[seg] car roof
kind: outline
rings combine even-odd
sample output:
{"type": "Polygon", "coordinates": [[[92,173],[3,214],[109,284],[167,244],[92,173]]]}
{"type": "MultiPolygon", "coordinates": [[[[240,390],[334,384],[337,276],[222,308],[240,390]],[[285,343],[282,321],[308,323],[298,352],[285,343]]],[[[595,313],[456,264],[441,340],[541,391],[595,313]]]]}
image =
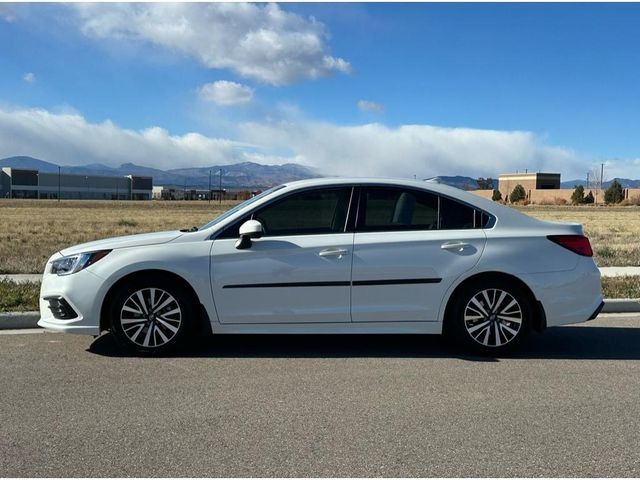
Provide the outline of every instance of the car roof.
{"type": "Polygon", "coordinates": [[[498,218],[499,223],[505,224],[539,224],[540,221],[511,208],[470,192],[451,186],[430,181],[401,178],[377,177],[323,177],[289,182],[284,185],[288,191],[313,187],[348,185],[377,185],[406,187],[426,190],[456,199],[482,209],[498,218]]]}

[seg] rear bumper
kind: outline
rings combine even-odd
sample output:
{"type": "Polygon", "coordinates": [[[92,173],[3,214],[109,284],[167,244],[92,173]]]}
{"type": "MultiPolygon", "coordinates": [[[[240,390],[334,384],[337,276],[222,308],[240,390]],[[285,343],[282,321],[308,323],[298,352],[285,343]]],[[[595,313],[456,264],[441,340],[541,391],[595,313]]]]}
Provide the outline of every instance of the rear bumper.
{"type": "Polygon", "coordinates": [[[588,320],[592,320],[596,318],[599,315],[603,308],[605,304],[605,303],[603,300],[600,304],[592,314],[589,318],[588,320]]]}
{"type": "Polygon", "coordinates": [[[548,327],[584,322],[595,318],[602,308],[603,304],[601,289],[600,273],[592,259],[586,257],[581,259],[574,270],[548,273],[525,274],[519,276],[531,289],[536,298],[543,306],[548,327]]]}

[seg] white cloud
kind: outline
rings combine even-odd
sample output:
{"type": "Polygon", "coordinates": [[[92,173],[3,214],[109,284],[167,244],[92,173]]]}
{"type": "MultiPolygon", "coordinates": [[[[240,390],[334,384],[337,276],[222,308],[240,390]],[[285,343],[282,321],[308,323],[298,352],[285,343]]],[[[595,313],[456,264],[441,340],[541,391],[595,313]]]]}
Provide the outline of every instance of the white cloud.
{"type": "Polygon", "coordinates": [[[252,100],[254,91],[251,87],[230,81],[222,80],[202,85],[198,90],[199,94],[202,99],[213,102],[220,105],[227,105],[246,104],[252,100]]]}
{"type": "Polygon", "coordinates": [[[102,163],[113,166],[128,162],[160,168],[174,168],[186,166],[201,166],[245,161],[244,150],[248,145],[226,139],[208,137],[198,133],[189,133],[182,135],[171,135],[164,129],[156,126],[137,131],[122,128],[108,120],[101,123],[90,123],[80,115],[72,113],[54,113],[40,109],[0,109],[0,158],[13,155],[28,155],[61,164],[78,165],[93,163],[102,163]]]}
{"type": "Polygon", "coordinates": [[[380,113],[384,112],[384,106],[375,102],[367,100],[360,100],[356,103],[358,108],[363,111],[367,111],[376,113],[380,113]]]}
{"type": "Polygon", "coordinates": [[[28,83],[34,83],[36,79],[35,74],[31,72],[30,72],[23,74],[23,80],[28,83]]]}
{"type": "Polygon", "coordinates": [[[500,173],[525,169],[561,172],[565,175],[581,175],[585,166],[577,154],[565,148],[546,145],[532,133],[519,131],[503,131],[463,128],[448,128],[426,125],[405,125],[392,128],[377,123],[353,126],[341,126],[328,123],[300,122],[282,122],[275,123],[247,123],[242,126],[243,139],[266,147],[286,149],[306,164],[315,166],[326,173],[338,175],[413,177],[424,178],[437,175],[495,176],[500,173]]]}
{"type": "MultiPolygon", "coordinates": [[[[376,123],[352,126],[342,126],[329,123],[312,122],[298,117],[292,121],[242,123],[233,134],[235,139],[210,137],[194,132],[176,136],[157,126],[139,130],[125,129],[108,120],[92,124],[81,115],[68,109],[58,112],[36,109],[0,107],[0,158],[15,155],[28,155],[63,164],[75,165],[101,163],[113,166],[128,162],[165,169],[194,166],[205,166],[251,161],[268,164],[293,162],[317,168],[320,173],[337,175],[412,177],[425,178],[437,175],[495,176],[501,173],[523,169],[560,172],[565,180],[583,177],[593,162],[568,149],[545,144],[543,140],[530,132],[437,127],[428,125],[405,125],[393,128],[376,123]]],[[[640,159],[616,159],[608,161],[605,171],[607,177],[640,178],[640,159]]]]}
{"type": "Polygon", "coordinates": [[[16,18],[16,17],[13,10],[13,5],[11,4],[0,4],[0,18],[7,22],[7,23],[11,23],[15,22],[16,18]]]}
{"type": "Polygon", "coordinates": [[[88,36],[104,39],[138,40],[152,43],[170,50],[195,57],[207,67],[232,70],[242,76],[256,79],[274,85],[288,84],[300,79],[321,77],[336,72],[349,72],[350,66],[344,59],[334,57],[330,54],[324,25],[313,18],[307,18],[282,10],[277,4],[201,3],[128,3],[124,4],[108,3],[79,3],[73,5],[78,14],[81,31],[88,36]]]}

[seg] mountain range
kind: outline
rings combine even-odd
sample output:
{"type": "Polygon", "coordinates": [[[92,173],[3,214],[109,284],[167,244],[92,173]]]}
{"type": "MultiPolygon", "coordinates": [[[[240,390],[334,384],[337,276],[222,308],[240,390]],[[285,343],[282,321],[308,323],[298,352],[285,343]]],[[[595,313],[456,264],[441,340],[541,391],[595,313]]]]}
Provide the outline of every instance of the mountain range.
{"type": "MultiPolygon", "coordinates": [[[[113,176],[136,175],[153,177],[153,185],[166,185],[187,186],[193,188],[207,188],[209,184],[209,176],[211,171],[211,184],[214,188],[220,183],[219,173],[222,169],[222,180],[223,188],[267,188],[281,183],[321,176],[315,170],[298,164],[264,165],[251,162],[243,162],[235,164],[195,168],[185,168],[164,170],[127,163],[122,164],[118,167],[112,167],[101,164],[90,164],[82,166],[60,166],[62,173],[85,175],[113,176]]],[[[49,173],[57,173],[59,165],[46,161],[26,156],[16,156],[0,159],[0,167],[35,169],[49,173]]]]}
{"type": "MultiPolygon", "coordinates": [[[[60,166],[62,172],[71,174],[117,176],[131,175],[152,176],[154,185],[163,185],[188,186],[194,188],[207,188],[209,181],[209,172],[211,172],[211,185],[215,188],[220,182],[218,171],[223,170],[222,180],[223,188],[267,188],[281,183],[323,176],[312,168],[292,163],[277,165],[266,165],[249,162],[235,164],[163,170],[129,163],[121,164],[118,168],[97,163],[80,166],[60,166]]],[[[35,169],[43,172],[57,173],[59,165],[29,156],[15,156],[0,159],[0,167],[35,169]]],[[[466,190],[476,190],[478,186],[475,178],[467,176],[435,176],[424,180],[448,185],[466,190]]],[[[617,178],[623,188],[640,188],[640,180],[617,178]]],[[[561,188],[572,188],[577,185],[585,185],[586,181],[577,179],[561,182],[561,188]]],[[[612,181],[603,182],[604,189],[608,187],[612,181]]],[[[497,188],[497,179],[493,179],[493,188],[497,188]]]]}

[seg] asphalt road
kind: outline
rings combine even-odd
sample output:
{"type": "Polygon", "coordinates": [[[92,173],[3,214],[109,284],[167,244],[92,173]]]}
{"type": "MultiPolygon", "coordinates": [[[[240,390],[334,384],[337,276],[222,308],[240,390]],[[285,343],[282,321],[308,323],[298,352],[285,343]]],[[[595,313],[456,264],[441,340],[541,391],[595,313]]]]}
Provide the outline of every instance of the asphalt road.
{"type": "Polygon", "coordinates": [[[221,336],[207,341],[193,351],[169,358],[134,358],[118,350],[109,334],[98,339],[54,334],[0,335],[0,476],[477,476],[640,476],[640,316],[607,315],[583,325],[551,329],[531,336],[521,353],[510,358],[486,359],[465,355],[436,337],[412,336],[221,336]]]}

